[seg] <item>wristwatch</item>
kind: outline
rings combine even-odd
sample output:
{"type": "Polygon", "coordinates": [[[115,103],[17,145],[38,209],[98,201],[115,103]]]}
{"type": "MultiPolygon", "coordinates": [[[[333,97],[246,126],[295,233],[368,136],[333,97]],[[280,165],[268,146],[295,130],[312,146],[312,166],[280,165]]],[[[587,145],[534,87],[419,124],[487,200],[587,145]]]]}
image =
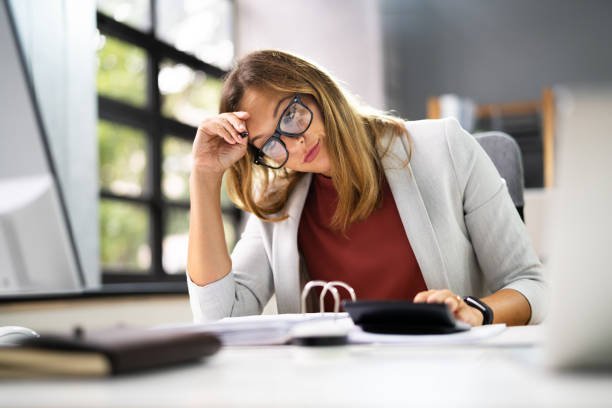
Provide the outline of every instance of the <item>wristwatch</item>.
{"type": "Polygon", "coordinates": [[[472,307],[478,309],[482,313],[483,317],[483,325],[487,325],[492,324],[494,318],[494,314],[492,309],[485,303],[477,297],[467,296],[463,298],[465,303],[472,307]]]}

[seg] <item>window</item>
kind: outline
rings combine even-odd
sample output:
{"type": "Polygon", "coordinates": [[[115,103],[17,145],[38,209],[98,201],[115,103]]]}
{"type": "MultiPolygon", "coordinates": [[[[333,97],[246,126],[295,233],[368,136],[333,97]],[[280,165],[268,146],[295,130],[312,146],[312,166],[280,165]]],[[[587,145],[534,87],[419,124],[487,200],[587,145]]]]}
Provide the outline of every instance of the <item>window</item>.
{"type": "MultiPolygon", "coordinates": [[[[104,283],[185,282],[189,217],[189,176],[191,161],[191,147],[198,123],[207,116],[217,113],[221,89],[221,79],[231,65],[233,56],[231,0],[182,1],[173,0],[98,0],[98,62],[97,85],[99,108],[98,136],[99,160],[101,259],[104,283]]],[[[229,201],[223,188],[222,205],[227,243],[230,251],[235,242],[240,213],[229,201]]]]}

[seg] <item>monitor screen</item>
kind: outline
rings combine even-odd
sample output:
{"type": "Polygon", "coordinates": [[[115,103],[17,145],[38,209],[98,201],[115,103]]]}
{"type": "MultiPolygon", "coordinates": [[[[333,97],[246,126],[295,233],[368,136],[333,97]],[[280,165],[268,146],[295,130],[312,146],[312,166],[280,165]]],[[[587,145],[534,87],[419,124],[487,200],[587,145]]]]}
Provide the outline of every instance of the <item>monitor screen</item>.
{"type": "Polygon", "coordinates": [[[560,368],[612,368],[612,280],[612,241],[610,237],[612,230],[612,182],[610,178],[610,161],[612,149],[612,84],[599,83],[586,86],[566,86],[557,88],[556,174],[549,219],[551,302],[548,323],[549,333],[547,349],[551,364],[560,368]]]}
{"type": "Polygon", "coordinates": [[[54,167],[41,117],[33,90],[32,82],[28,74],[9,5],[6,0],[0,0],[0,54],[2,58],[0,65],[0,297],[40,294],[79,292],[84,289],[84,281],[62,193],[54,167]]]}

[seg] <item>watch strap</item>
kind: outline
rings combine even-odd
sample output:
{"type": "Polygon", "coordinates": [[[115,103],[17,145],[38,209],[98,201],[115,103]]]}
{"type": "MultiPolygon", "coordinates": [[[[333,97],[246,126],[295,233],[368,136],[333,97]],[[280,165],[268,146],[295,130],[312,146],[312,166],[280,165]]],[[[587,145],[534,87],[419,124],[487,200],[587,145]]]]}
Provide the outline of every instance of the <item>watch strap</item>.
{"type": "Polygon", "coordinates": [[[481,312],[483,316],[483,325],[488,325],[493,323],[494,317],[493,311],[488,305],[478,298],[473,296],[467,296],[463,298],[465,303],[481,312]]]}

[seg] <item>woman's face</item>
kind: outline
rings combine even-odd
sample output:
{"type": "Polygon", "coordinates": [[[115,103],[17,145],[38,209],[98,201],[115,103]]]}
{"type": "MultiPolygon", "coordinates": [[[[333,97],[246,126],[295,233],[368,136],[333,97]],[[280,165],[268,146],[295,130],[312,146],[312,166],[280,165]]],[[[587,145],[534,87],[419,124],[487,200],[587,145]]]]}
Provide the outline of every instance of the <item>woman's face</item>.
{"type": "MultiPolygon", "coordinates": [[[[300,99],[313,113],[312,123],[302,135],[295,137],[281,135],[281,139],[285,144],[289,154],[285,167],[295,171],[304,172],[319,173],[329,177],[331,173],[331,167],[327,149],[324,142],[326,135],[320,110],[314,99],[310,95],[305,95],[300,99]]],[[[245,122],[249,133],[249,142],[259,149],[273,135],[279,122],[281,116],[285,110],[292,102],[294,95],[268,90],[247,88],[239,105],[239,109],[250,114],[249,119],[245,122]]]]}

